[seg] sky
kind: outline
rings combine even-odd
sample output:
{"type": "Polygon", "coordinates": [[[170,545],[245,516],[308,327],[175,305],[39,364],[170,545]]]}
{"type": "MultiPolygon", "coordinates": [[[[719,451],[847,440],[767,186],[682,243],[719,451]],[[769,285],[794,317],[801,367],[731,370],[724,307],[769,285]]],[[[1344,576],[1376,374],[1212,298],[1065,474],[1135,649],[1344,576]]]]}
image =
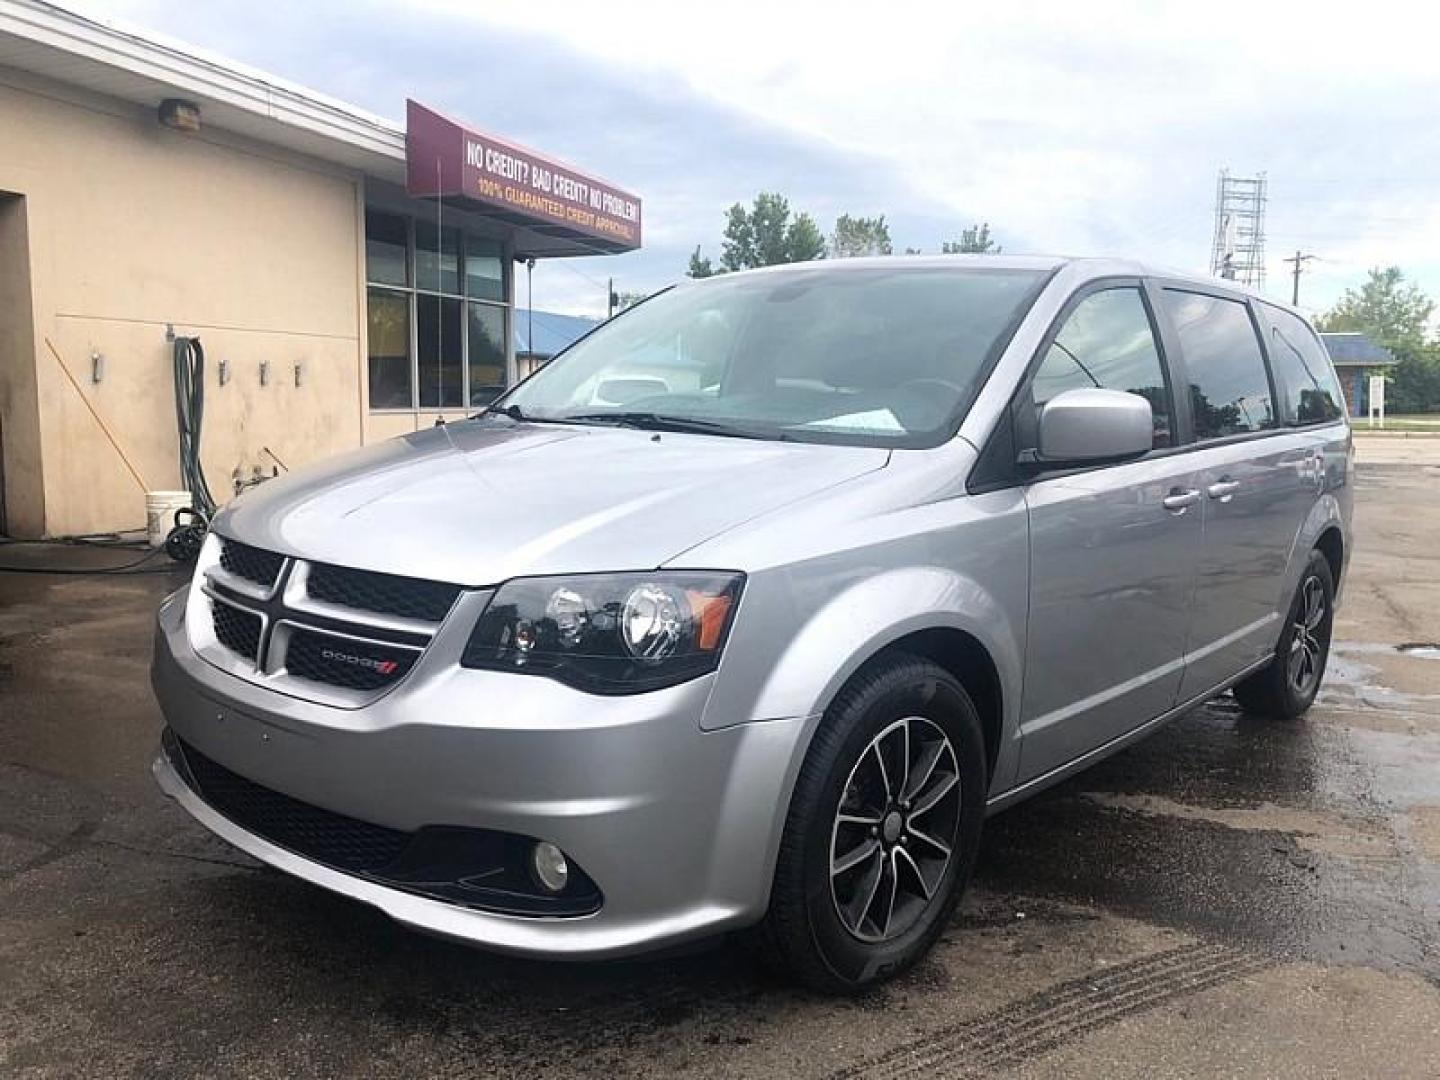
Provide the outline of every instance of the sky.
{"type": "MultiPolygon", "coordinates": [[[[1209,267],[1217,172],[1268,176],[1266,292],[1290,299],[1289,254],[1310,253],[1301,282],[1301,307],[1322,311],[1372,266],[1393,265],[1440,298],[1440,9],[1414,3],[1110,3],[927,3],[691,2],[475,0],[289,0],[71,0],[86,13],[150,27],[402,122],[408,96],[638,193],[644,205],[644,248],[619,257],[542,261],[532,280],[536,308],[603,316],[608,278],[621,290],[650,292],[680,277],[695,246],[717,257],[726,207],[763,191],[781,192],[829,233],[838,214],[885,215],[896,247],[936,251],[970,224],[986,221],[1005,252],[1127,256],[1201,273],[1209,267]]],[[[528,302],[522,270],[516,302],[528,302]]]]}

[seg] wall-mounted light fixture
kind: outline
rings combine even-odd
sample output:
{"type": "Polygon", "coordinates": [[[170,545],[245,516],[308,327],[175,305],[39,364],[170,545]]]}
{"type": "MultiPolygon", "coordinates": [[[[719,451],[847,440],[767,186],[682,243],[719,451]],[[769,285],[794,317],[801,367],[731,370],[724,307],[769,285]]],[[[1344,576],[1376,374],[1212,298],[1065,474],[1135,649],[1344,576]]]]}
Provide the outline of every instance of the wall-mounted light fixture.
{"type": "Polygon", "coordinates": [[[260,361],[259,367],[260,385],[267,386],[269,381],[269,369],[270,365],[268,359],[260,361]]]}
{"type": "Polygon", "coordinates": [[[92,367],[91,374],[91,379],[93,384],[98,384],[102,382],[104,375],[105,357],[97,350],[92,350],[90,359],[92,367]]]}
{"type": "Polygon", "coordinates": [[[229,380],[229,366],[226,358],[222,357],[217,360],[217,369],[218,385],[223,386],[227,384],[229,380]]]}
{"type": "Polygon", "coordinates": [[[176,98],[166,98],[158,106],[158,118],[161,125],[186,134],[197,134],[201,129],[201,112],[198,104],[184,99],[176,98]]]}
{"type": "Polygon", "coordinates": [[[305,370],[305,364],[304,360],[297,360],[294,365],[294,383],[297,388],[303,385],[305,370]]]}

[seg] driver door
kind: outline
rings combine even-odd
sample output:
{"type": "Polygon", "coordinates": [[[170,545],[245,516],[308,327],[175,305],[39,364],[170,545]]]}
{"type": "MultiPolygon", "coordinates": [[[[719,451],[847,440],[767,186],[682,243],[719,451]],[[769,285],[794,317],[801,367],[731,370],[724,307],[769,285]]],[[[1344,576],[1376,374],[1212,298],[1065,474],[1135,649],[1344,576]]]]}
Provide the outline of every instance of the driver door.
{"type": "Polygon", "coordinates": [[[1031,593],[1021,718],[1022,743],[1019,782],[1039,777],[1123,735],[1175,705],[1184,669],[1185,642],[1203,530],[1199,480],[1191,456],[1178,446],[1173,395],[1155,323],[1144,288],[1139,281],[1102,282],[1074,298],[1049,337],[1020,409],[1033,420],[1041,406],[1058,392],[1081,386],[1129,391],[1149,399],[1154,415],[1154,449],[1143,458],[1112,465],[1041,473],[1024,487],[1030,522],[1031,593]]]}

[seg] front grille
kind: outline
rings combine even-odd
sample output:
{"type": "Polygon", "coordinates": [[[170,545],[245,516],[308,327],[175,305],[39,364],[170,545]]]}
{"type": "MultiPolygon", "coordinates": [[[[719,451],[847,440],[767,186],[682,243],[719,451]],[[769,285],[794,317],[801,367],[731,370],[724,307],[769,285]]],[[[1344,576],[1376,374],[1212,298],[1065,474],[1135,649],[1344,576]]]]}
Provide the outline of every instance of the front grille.
{"type": "Polygon", "coordinates": [[[285,657],[285,668],[289,675],[343,688],[368,691],[389,687],[405,676],[419,656],[416,651],[399,647],[359,641],[297,628],[292,631],[285,657]]]}
{"type": "Polygon", "coordinates": [[[228,573],[262,586],[267,589],[274,586],[283,563],[283,556],[235,541],[226,539],[221,546],[220,564],[228,573]]]}
{"type": "Polygon", "coordinates": [[[217,640],[228,649],[254,662],[258,656],[262,622],[260,616],[215,599],[212,603],[213,630],[217,640]]]}
{"type": "Polygon", "coordinates": [[[243,828],[274,843],[332,867],[353,872],[377,871],[395,861],[409,844],[412,834],[356,820],[300,801],[247,780],[204,756],[195,747],[175,738],[198,794],[217,811],[243,828]]]}
{"type": "Polygon", "coordinates": [[[344,607],[437,623],[443,620],[461,592],[461,587],[452,584],[315,563],[310,569],[307,585],[308,594],[315,599],[344,607]]]}
{"type": "Polygon", "coordinates": [[[211,601],[214,638],[201,653],[240,678],[252,678],[240,660],[252,664],[253,678],[300,697],[355,706],[357,693],[374,697],[390,689],[410,672],[463,590],[455,584],[309,562],[223,538],[215,566],[207,568],[204,590],[211,601]],[[241,585],[240,579],[265,588],[264,597],[241,585]]]}

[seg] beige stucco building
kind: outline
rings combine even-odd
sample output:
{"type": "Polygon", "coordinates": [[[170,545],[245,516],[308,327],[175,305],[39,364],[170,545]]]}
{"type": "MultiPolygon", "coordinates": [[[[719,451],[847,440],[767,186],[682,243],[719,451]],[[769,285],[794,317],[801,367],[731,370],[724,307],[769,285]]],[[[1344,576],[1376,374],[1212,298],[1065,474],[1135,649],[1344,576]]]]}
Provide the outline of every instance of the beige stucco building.
{"type": "Polygon", "coordinates": [[[627,250],[639,245],[639,202],[570,168],[446,120],[412,103],[405,128],[254,71],[32,0],[0,0],[0,515],[0,533],[24,538],[134,529],[144,522],[144,490],[176,488],[180,479],[171,333],[201,338],[206,359],[202,464],[217,499],[232,491],[232,478],[292,465],[463,415],[516,377],[510,324],[515,260],[627,250]]]}

